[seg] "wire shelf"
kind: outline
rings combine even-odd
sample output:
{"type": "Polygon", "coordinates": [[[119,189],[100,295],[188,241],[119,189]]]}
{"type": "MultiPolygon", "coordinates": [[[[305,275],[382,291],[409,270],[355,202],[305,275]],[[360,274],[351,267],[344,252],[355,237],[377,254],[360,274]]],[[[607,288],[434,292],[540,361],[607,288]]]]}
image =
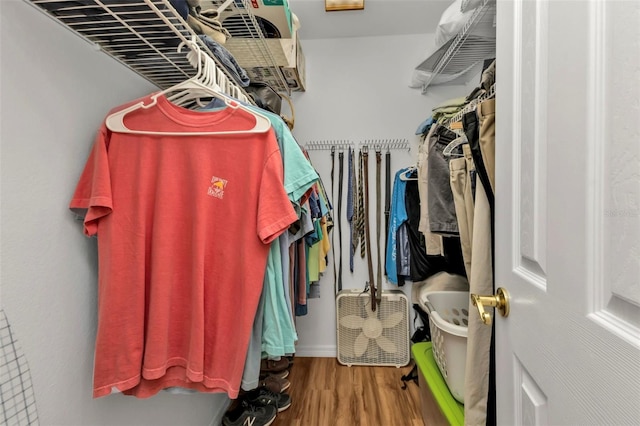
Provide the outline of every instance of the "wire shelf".
{"type": "Polygon", "coordinates": [[[471,111],[475,111],[478,105],[479,104],[484,101],[495,97],[496,93],[496,82],[489,89],[489,90],[472,100],[466,105],[455,115],[442,124],[450,126],[452,122],[453,123],[461,121],[464,115],[471,111]]]}
{"type": "MultiPolygon", "coordinates": [[[[183,52],[178,54],[177,48],[180,43],[190,41],[196,34],[166,0],[26,0],[69,29],[160,88],[165,89],[193,76],[195,71],[183,52]]],[[[212,58],[220,70],[229,79],[229,84],[251,99],[243,89],[237,84],[232,76],[201,40],[196,37],[198,46],[212,58]]],[[[247,19],[244,24],[259,40],[262,35],[247,6],[247,19]]],[[[262,56],[265,64],[270,64],[268,54],[262,56]]]]}
{"type": "Polygon", "coordinates": [[[422,86],[422,93],[426,92],[429,86],[433,84],[435,78],[441,75],[463,75],[484,59],[495,57],[496,45],[495,30],[496,0],[484,0],[482,4],[477,8],[456,36],[419,65],[417,69],[429,72],[430,76],[422,86]]]}

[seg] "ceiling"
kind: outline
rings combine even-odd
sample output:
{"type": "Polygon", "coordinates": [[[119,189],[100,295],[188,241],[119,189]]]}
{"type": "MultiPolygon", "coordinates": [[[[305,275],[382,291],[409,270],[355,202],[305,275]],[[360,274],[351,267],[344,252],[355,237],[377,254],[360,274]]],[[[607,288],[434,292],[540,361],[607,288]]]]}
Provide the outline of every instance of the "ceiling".
{"type": "Polygon", "coordinates": [[[414,34],[434,33],[443,11],[451,4],[453,0],[365,0],[365,10],[326,12],[324,8],[324,0],[288,0],[290,8],[298,17],[301,25],[299,32],[300,38],[304,40],[313,39],[414,34]]]}

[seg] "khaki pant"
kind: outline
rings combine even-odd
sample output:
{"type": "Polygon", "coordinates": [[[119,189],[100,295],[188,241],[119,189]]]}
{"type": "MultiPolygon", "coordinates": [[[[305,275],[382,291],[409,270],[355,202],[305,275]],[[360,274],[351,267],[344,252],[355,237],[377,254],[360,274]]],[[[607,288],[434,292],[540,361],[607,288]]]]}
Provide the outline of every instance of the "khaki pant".
{"type": "Polygon", "coordinates": [[[485,168],[491,184],[491,191],[495,194],[495,99],[490,99],[479,104],[477,109],[480,122],[480,147],[485,168]]]}
{"type": "MultiPolygon", "coordinates": [[[[476,178],[475,195],[472,188],[471,172],[476,172],[470,145],[463,146],[464,157],[454,159],[450,161],[450,180],[458,222],[465,267],[469,281],[469,293],[484,295],[493,294],[492,229],[492,216],[490,198],[493,199],[493,190],[495,186],[495,100],[489,100],[478,105],[479,131],[475,140],[469,143],[479,143],[483,163],[488,179],[476,178]],[[483,181],[489,183],[489,189],[483,185],[483,181]]],[[[464,397],[465,403],[465,425],[482,426],[486,425],[489,386],[492,327],[481,322],[477,309],[470,300],[465,375],[464,397]]],[[[493,309],[489,309],[493,316],[493,309]]]]}
{"type": "MultiPolygon", "coordinates": [[[[485,425],[486,421],[487,403],[490,365],[490,351],[492,328],[481,321],[476,307],[469,300],[469,314],[464,394],[465,398],[465,425],[485,425]]],[[[491,215],[489,202],[482,183],[478,182],[476,187],[472,247],[471,272],[469,281],[471,293],[482,295],[489,295],[493,293],[493,280],[491,242],[491,215]]],[[[489,307],[489,312],[493,311],[489,307]]]]}
{"type": "Polygon", "coordinates": [[[471,245],[473,232],[474,210],[473,190],[472,187],[471,174],[474,170],[474,166],[471,151],[468,145],[463,145],[463,157],[452,159],[449,164],[450,168],[450,182],[454,200],[456,214],[457,218],[462,251],[467,278],[471,277],[471,255],[472,249],[471,245]]]}

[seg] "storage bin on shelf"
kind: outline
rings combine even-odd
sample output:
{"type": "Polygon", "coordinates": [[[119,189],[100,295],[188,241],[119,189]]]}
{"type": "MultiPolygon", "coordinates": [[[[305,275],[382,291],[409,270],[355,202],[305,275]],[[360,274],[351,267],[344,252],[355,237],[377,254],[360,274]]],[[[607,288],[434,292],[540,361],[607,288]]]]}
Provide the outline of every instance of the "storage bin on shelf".
{"type": "Polygon", "coordinates": [[[439,369],[451,393],[458,402],[464,403],[464,385],[469,307],[469,293],[458,291],[433,291],[420,294],[420,305],[429,315],[429,324],[433,349],[433,354],[439,369]]]}

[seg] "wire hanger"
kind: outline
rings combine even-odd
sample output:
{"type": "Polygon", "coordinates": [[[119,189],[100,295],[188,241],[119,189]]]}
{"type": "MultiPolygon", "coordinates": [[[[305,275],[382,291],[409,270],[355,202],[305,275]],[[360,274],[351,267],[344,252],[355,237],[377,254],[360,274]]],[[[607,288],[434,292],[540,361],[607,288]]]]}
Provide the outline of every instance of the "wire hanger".
{"type": "Polygon", "coordinates": [[[225,135],[255,133],[264,133],[270,130],[271,124],[268,118],[259,112],[250,110],[238,101],[230,97],[223,92],[220,83],[224,82],[224,79],[217,79],[215,74],[222,74],[215,69],[215,64],[209,56],[203,53],[196,43],[195,35],[191,42],[182,42],[178,47],[179,53],[185,44],[191,49],[186,58],[197,68],[195,76],[151,96],[151,102],[147,105],[142,101],[109,115],[105,120],[107,128],[113,132],[133,134],[166,135],[184,136],[191,135],[225,135]],[[156,106],[159,97],[175,91],[180,92],[170,98],[182,103],[202,97],[213,97],[223,100],[228,108],[241,109],[252,115],[256,120],[255,126],[251,129],[207,132],[162,132],[128,129],[124,123],[124,117],[129,113],[141,109],[147,109],[156,106]]]}

